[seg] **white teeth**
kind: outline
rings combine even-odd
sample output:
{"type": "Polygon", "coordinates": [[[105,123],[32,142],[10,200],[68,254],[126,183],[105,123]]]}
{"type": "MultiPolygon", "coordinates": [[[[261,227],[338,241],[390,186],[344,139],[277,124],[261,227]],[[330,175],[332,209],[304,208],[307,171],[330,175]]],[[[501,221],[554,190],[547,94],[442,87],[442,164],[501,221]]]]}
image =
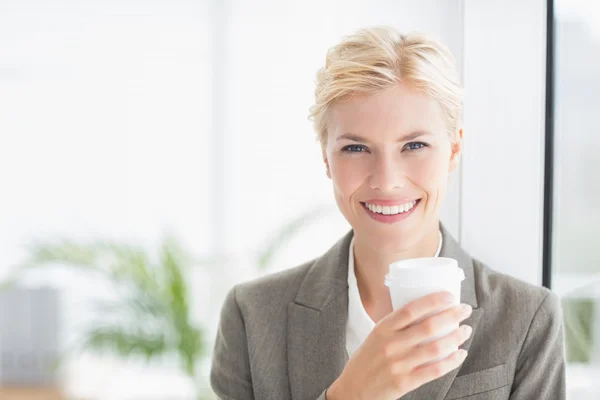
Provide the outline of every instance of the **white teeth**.
{"type": "Polygon", "coordinates": [[[398,205],[390,206],[384,206],[365,203],[366,207],[371,211],[377,213],[387,215],[394,215],[405,212],[410,211],[416,204],[416,200],[408,203],[398,205]]]}

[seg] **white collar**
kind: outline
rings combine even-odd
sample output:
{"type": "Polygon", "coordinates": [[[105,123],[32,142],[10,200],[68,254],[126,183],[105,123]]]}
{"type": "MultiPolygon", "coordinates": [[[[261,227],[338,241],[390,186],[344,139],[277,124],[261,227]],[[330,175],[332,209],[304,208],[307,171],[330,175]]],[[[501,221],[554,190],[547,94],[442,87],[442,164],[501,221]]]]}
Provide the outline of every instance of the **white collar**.
{"type": "MultiPolygon", "coordinates": [[[[363,306],[357,284],[355,272],[354,245],[354,236],[351,240],[349,248],[348,269],[348,318],[346,328],[346,348],[350,357],[362,343],[370,333],[376,324],[370,317],[363,306]]],[[[441,251],[442,243],[442,235],[440,231],[440,238],[438,247],[434,257],[438,257],[441,251]]]]}

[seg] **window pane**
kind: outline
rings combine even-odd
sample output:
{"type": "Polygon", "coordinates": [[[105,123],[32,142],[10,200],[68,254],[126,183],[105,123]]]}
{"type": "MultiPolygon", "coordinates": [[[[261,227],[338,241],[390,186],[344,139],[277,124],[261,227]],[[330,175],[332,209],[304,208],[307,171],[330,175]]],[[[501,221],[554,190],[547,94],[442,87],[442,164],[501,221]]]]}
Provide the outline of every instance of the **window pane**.
{"type": "Polygon", "coordinates": [[[600,159],[597,155],[600,145],[600,130],[598,126],[598,112],[600,104],[600,3],[594,0],[582,1],[556,0],[556,44],[555,151],[555,187],[553,277],[553,288],[563,299],[568,367],[568,382],[569,398],[580,399],[593,399],[600,389],[600,285],[600,254],[597,249],[600,242],[600,178],[600,159]]]}

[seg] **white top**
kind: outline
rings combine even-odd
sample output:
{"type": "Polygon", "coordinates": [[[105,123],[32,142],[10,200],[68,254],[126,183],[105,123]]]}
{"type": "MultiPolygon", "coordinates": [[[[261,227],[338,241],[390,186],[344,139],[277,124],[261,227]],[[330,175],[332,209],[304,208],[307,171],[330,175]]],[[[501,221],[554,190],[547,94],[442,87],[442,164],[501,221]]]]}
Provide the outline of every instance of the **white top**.
{"type": "MultiPolygon", "coordinates": [[[[354,249],[354,236],[349,246],[348,279],[348,318],[346,326],[346,349],[350,358],[367,337],[375,326],[375,322],[370,318],[363,305],[360,296],[355,273],[355,265],[353,247],[354,249]]],[[[440,231],[440,238],[438,248],[434,257],[438,257],[440,253],[442,245],[442,236],[440,231]]]]}

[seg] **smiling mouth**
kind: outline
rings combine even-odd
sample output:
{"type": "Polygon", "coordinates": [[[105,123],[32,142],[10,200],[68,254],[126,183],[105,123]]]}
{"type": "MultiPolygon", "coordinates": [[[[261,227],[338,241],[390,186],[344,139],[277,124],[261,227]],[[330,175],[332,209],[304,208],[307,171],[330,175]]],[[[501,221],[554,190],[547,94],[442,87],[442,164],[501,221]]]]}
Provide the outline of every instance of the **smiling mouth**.
{"type": "Polygon", "coordinates": [[[362,202],[361,203],[366,209],[375,214],[390,216],[408,213],[420,202],[420,198],[407,203],[394,205],[390,206],[384,206],[378,205],[362,202]]]}

